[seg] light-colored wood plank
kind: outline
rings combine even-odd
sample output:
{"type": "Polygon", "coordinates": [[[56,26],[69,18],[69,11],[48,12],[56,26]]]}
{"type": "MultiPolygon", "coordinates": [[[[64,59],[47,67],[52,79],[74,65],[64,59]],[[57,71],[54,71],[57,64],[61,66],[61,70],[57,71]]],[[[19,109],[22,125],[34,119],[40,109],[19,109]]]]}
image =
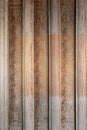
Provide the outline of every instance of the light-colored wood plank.
{"type": "Polygon", "coordinates": [[[59,130],[61,127],[61,92],[60,94],[61,87],[60,89],[61,85],[60,77],[61,75],[61,67],[60,69],[61,61],[61,56],[60,58],[61,54],[61,25],[60,21],[61,19],[60,4],[60,0],[51,0],[50,3],[50,16],[49,23],[50,21],[49,25],[50,24],[49,28],[50,34],[49,39],[50,37],[49,42],[49,61],[50,59],[49,64],[49,129],[52,130],[59,130]]]}
{"type": "Polygon", "coordinates": [[[22,125],[23,127],[22,120],[23,122],[22,115],[22,48],[21,50],[22,46],[22,1],[20,0],[10,0],[9,3],[9,130],[22,130],[22,125]]]}
{"type": "Polygon", "coordinates": [[[77,105],[76,105],[77,107],[76,114],[77,112],[76,117],[76,130],[86,130],[87,128],[87,78],[86,80],[87,76],[87,0],[76,0],[76,88],[77,100],[76,100],[77,105]]]}
{"type": "Polygon", "coordinates": [[[22,62],[23,66],[23,123],[24,127],[23,125],[23,130],[34,130],[34,1],[32,0],[24,0],[23,3],[23,49],[22,47],[23,54],[22,56],[23,60],[23,64],[22,62]]]}
{"type": "Polygon", "coordinates": [[[8,130],[8,0],[0,0],[0,130],[8,130]]]}
{"type": "Polygon", "coordinates": [[[48,43],[48,30],[47,9],[47,0],[35,0],[35,2],[34,7],[35,5],[34,12],[35,15],[34,19],[35,23],[34,21],[35,29],[34,28],[35,37],[35,41],[34,46],[35,44],[34,55],[35,58],[34,63],[34,76],[35,74],[34,83],[34,94],[35,98],[34,99],[35,103],[34,104],[35,108],[34,114],[35,114],[34,118],[35,122],[34,127],[35,130],[48,130],[48,43]]]}

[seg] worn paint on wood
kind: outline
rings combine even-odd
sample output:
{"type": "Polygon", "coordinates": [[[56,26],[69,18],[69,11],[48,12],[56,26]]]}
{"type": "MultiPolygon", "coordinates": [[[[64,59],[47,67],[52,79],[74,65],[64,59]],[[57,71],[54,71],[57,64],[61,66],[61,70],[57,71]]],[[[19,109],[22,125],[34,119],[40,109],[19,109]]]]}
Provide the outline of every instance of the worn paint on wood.
{"type": "Polygon", "coordinates": [[[49,22],[50,22],[49,39],[49,129],[52,130],[59,130],[61,127],[61,92],[60,94],[61,88],[61,67],[60,69],[61,65],[61,19],[60,4],[60,0],[51,0],[50,3],[50,17],[49,22]]]}
{"type": "Polygon", "coordinates": [[[22,70],[23,82],[23,130],[34,130],[34,1],[32,0],[24,0],[23,3],[23,38],[22,55],[22,62],[23,66],[22,70]]]}
{"type": "Polygon", "coordinates": [[[87,52],[86,54],[87,44],[86,31],[87,25],[87,0],[25,0],[0,0],[0,130],[63,130],[87,130],[87,112],[86,108],[87,106],[86,77],[86,64],[87,52]]]}
{"type": "Polygon", "coordinates": [[[35,119],[34,126],[35,130],[48,130],[48,43],[48,30],[47,15],[48,17],[47,10],[47,0],[35,0],[35,5],[34,3],[35,8],[34,13],[35,14],[34,21],[34,35],[35,33],[34,41],[35,39],[34,48],[34,79],[34,106],[35,108],[34,112],[35,116],[34,121],[35,119]]]}
{"type": "Polygon", "coordinates": [[[70,1],[66,0],[56,1],[57,0],[53,1],[51,0],[50,15],[50,55],[51,59],[50,76],[51,77],[50,82],[50,86],[49,86],[51,90],[50,91],[51,99],[50,97],[51,103],[50,109],[51,111],[51,118],[50,129],[55,130],[61,129],[66,130],[73,130],[75,129],[74,118],[74,106],[75,108],[74,99],[74,57],[74,44],[75,46],[74,37],[74,28],[75,24],[74,19],[74,8],[75,2],[74,0],[70,1]],[[58,120],[58,124],[57,122],[58,120]]]}
{"type": "Polygon", "coordinates": [[[0,130],[8,130],[8,12],[7,14],[8,10],[8,0],[0,0],[0,130]]]}
{"type": "Polygon", "coordinates": [[[76,120],[76,124],[77,128],[75,129],[80,130],[86,130],[87,128],[87,78],[86,80],[87,76],[87,0],[77,0],[76,7],[76,88],[77,100],[76,104],[77,103],[76,120]]]}
{"type": "Polygon", "coordinates": [[[74,65],[74,61],[75,61],[74,57],[74,53],[75,49],[74,51],[75,42],[74,35],[75,37],[74,31],[75,21],[74,23],[75,18],[74,14],[76,13],[74,13],[75,9],[74,11],[75,1],[73,0],[70,1],[66,0],[61,0],[61,128],[65,130],[73,130],[75,129],[74,116],[74,111],[75,113],[74,106],[75,108],[74,99],[74,81],[75,83],[74,76],[74,70],[75,70],[74,65]]]}
{"type": "Polygon", "coordinates": [[[23,120],[22,117],[22,111],[23,113],[22,108],[22,59],[21,61],[22,57],[21,58],[22,50],[22,1],[20,0],[10,0],[9,3],[9,129],[12,130],[22,130],[22,125],[23,127],[22,120],[23,120]]]}

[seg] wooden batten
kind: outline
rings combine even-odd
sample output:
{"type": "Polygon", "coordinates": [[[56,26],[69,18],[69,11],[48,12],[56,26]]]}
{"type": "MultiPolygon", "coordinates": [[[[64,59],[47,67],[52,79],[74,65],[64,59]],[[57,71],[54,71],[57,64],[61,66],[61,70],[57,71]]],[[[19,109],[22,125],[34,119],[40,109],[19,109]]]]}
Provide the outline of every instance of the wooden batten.
{"type": "Polygon", "coordinates": [[[23,0],[23,38],[22,55],[22,69],[23,85],[23,130],[34,130],[34,1],[32,0],[23,0]]]}
{"type": "Polygon", "coordinates": [[[77,0],[76,3],[76,98],[77,96],[76,105],[76,130],[86,130],[87,128],[87,78],[86,80],[87,76],[87,0],[77,0]]]}
{"type": "Polygon", "coordinates": [[[22,0],[9,0],[8,7],[9,5],[9,20],[8,18],[9,22],[9,124],[8,122],[9,128],[11,130],[22,130],[23,125],[22,123],[23,119],[22,114],[23,110],[22,112],[22,48],[21,50],[22,46],[22,0]]]}
{"type": "Polygon", "coordinates": [[[60,0],[51,0],[49,4],[50,13],[49,14],[49,129],[52,130],[60,129],[61,127],[61,15],[60,8],[61,10],[60,5],[61,7],[60,2],[60,0]]]}
{"type": "Polygon", "coordinates": [[[75,128],[75,101],[74,103],[75,97],[75,79],[74,80],[75,73],[75,28],[75,0],[67,1],[69,0],[61,0],[61,128],[67,130],[65,129],[69,129],[74,130],[75,128]]]}
{"type": "Polygon", "coordinates": [[[48,4],[47,0],[35,0],[34,7],[34,39],[34,121],[34,129],[37,130],[48,130],[48,86],[48,54],[49,50],[48,49],[49,42],[48,41],[48,13],[47,15],[48,8],[47,4],[48,4]]]}
{"type": "Polygon", "coordinates": [[[9,90],[8,85],[9,87],[8,82],[8,0],[0,0],[0,130],[8,130],[8,88],[9,90]]]}

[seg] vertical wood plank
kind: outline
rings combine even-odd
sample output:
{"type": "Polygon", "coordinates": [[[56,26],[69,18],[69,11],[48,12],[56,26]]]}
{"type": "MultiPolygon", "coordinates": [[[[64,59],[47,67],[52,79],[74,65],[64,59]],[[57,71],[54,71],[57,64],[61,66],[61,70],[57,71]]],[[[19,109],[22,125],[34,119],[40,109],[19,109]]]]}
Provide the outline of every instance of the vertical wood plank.
{"type": "Polygon", "coordinates": [[[75,72],[74,63],[74,49],[75,45],[74,38],[74,26],[75,28],[74,19],[75,21],[74,16],[75,10],[74,5],[75,7],[75,2],[74,0],[68,1],[69,0],[53,1],[51,0],[50,9],[51,7],[50,22],[50,30],[51,34],[50,35],[50,43],[51,69],[50,84],[51,92],[50,92],[52,97],[51,98],[51,124],[50,129],[55,130],[61,129],[66,130],[73,130],[75,129],[74,114],[74,106],[75,108],[74,99],[74,70],[75,72]],[[57,122],[58,120],[58,124],[57,122]]]}
{"type": "Polygon", "coordinates": [[[22,41],[22,1],[20,0],[9,0],[9,130],[22,130],[22,64],[21,66],[22,60],[20,59],[22,59],[21,55],[22,41]]]}
{"type": "Polygon", "coordinates": [[[61,34],[61,19],[60,4],[60,0],[51,0],[50,3],[50,20],[49,18],[50,26],[50,38],[49,43],[50,41],[49,50],[50,48],[49,52],[50,50],[49,56],[50,60],[49,65],[49,77],[50,75],[49,80],[49,129],[52,130],[60,130],[61,128],[61,92],[60,94],[61,89],[60,86],[61,88],[61,83],[60,79],[61,73],[60,67],[61,63],[61,34]]]}
{"type": "Polygon", "coordinates": [[[77,53],[76,58],[76,81],[77,79],[76,85],[77,101],[77,109],[76,126],[77,124],[76,130],[83,130],[81,129],[86,130],[87,128],[87,78],[86,80],[87,76],[87,51],[86,53],[87,49],[87,0],[76,0],[76,55],[77,53]]]}
{"type": "Polygon", "coordinates": [[[47,11],[47,0],[35,0],[35,5],[34,3],[35,9],[34,7],[35,12],[34,10],[35,15],[34,19],[35,23],[34,22],[35,27],[34,31],[35,35],[34,52],[35,50],[34,55],[34,74],[35,76],[34,81],[35,79],[34,84],[34,93],[35,99],[34,97],[35,104],[34,102],[35,109],[34,107],[35,111],[34,112],[35,116],[35,120],[34,124],[35,122],[34,129],[37,130],[48,130],[48,43],[49,45],[48,40],[48,27],[47,14],[48,16],[47,11]]]}
{"type": "Polygon", "coordinates": [[[23,55],[23,121],[24,127],[23,125],[23,130],[34,130],[34,0],[24,0],[23,3],[23,46],[22,50],[23,54],[22,57],[23,55]]]}
{"type": "Polygon", "coordinates": [[[70,1],[66,0],[61,0],[61,129],[66,130],[73,130],[75,129],[74,116],[74,104],[75,106],[74,101],[74,71],[75,67],[74,69],[74,46],[75,44],[74,39],[75,41],[74,36],[74,25],[75,27],[74,20],[75,20],[74,11],[75,1],[73,0],[70,1]]]}
{"type": "Polygon", "coordinates": [[[0,0],[0,130],[8,130],[8,0],[0,0]]]}

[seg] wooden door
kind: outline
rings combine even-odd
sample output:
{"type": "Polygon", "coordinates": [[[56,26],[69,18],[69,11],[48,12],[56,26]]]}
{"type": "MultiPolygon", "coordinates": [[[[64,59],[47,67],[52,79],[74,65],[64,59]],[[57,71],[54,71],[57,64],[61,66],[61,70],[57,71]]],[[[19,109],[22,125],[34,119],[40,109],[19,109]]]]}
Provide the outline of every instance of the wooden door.
{"type": "Polygon", "coordinates": [[[0,0],[0,130],[86,130],[87,128],[87,79],[87,66],[87,35],[86,37],[87,29],[87,0],[0,0]]]}

